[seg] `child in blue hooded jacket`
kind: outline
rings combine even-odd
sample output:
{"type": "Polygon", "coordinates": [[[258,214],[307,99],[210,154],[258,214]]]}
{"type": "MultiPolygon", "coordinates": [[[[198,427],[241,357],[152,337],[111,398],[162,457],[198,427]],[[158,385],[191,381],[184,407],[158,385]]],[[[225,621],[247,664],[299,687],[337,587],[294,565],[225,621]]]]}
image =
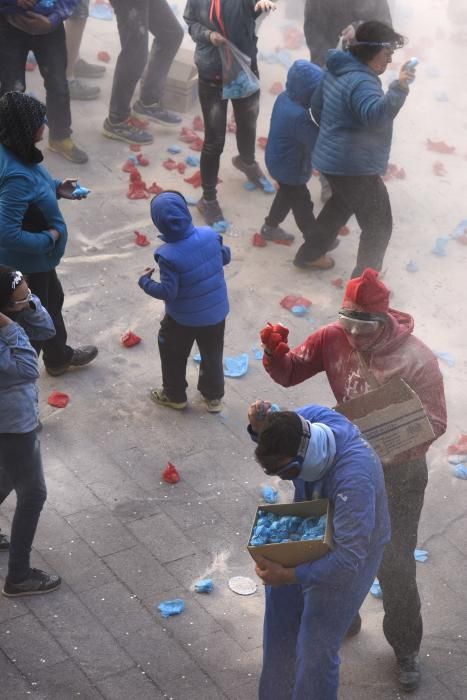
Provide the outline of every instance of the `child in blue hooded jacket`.
{"type": "Polygon", "coordinates": [[[283,230],[280,225],[292,209],[296,223],[304,238],[304,243],[297,252],[294,263],[298,267],[312,267],[320,269],[327,269],[333,266],[332,260],[325,255],[310,264],[307,252],[316,231],[316,223],[313,211],[313,205],[307,183],[312,174],[312,153],[318,134],[318,128],[311,118],[310,107],[313,93],[322,80],[323,72],[320,67],[305,60],[296,60],[287,74],[286,90],[278,96],[273,109],[266,152],[266,163],[270,173],[278,183],[279,188],[261,230],[262,236],[267,240],[277,240],[294,241],[294,236],[283,230]]]}
{"type": "Polygon", "coordinates": [[[224,393],[223,350],[225,319],[229,310],[229,305],[223,267],[229,263],[231,258],[230,249],[223,245],[222,237],[209,227],[194,227],[185,198],[179,192],[167,191],[156,196],[151,203],[151,216],[164,244],[155,251],[155,258],[160,270],[160,283],[151,279],[155,268],[146,268],[139,280],[139,285],[148,295],[165,301],[165,313],[158,335],[158,342],[162,372],[162,389],[151,389],[151,399],[158,404],[180,410],[187,406],[186,364],[195,340],[201,355],[198,389],[206,402],[209,413],[222,411],[222,398],[224,393]]]}

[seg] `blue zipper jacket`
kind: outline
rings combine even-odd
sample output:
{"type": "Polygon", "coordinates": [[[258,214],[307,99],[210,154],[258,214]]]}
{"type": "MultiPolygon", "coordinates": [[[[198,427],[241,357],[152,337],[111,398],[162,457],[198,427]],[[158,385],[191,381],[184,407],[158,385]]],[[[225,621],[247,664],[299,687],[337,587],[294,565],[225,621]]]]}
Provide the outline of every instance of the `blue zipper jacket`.
{"type": "MultiPolygon", "coordinates": [[[[54,28],[71,16],[79,0],[37,0],[36,6],[30,11],[47,16],[54,28]]],[[[28,11],[17,6],[16,0],[0,0],[0,14],[24,14],[28,11]]]]}
{"type": "Polygon", "coordinates": [[[156,282],[147,275],[143,275],[139,280],[139,286],[150,296],[165,301],[166,313],[182,325],[194,327],[214,325],[224,320],[229,310],[229,305],[223,267],[229,263],[231,258],[230,249],[223,245],[222,237],[209,227],[195,228],[186,203],[182,196],[172,192],[166,192],[154,198],[151,204],[151,213],[154,224],[161,233],[160,237],[165,243],[155,251],[155,259],[160,269],[160,282],[156,282]]]}
{"type": "Polygon", "coordinates": [[[67,228],[57,202],[57,189],[62,181],[53,179],[46,169],[41,164],[25,164],[8,149],[0,144],[0,263],[8,265],[25,273],[46,272],[53,270],[59,263],[64,253],[67,240],[67,228]],[[54,228],[60,232],[60,237],[56,243],[47,228],[54,228]]]}
{"type": "Polygon", "coordinates": [[[12,318],[13,323],[0,327],[0,433],[26,433],[36,429],[38,422],[38,393],[36,382],[39,376],[38,359],[37,353],[31,345],[30,340],[36,341],[49,339],[55,335],[55,330],[53,322],[47,311],[43,308],[38,298],[33,295],[31,308],[21,311],[12,318]]]}
{"type": "Polygon", "coordinates": [[[306,60],[296,60],[287,74],[286,90],[278,96],[275,102],[272,114],[266,152],[266,165],[272,177],[282,184],[297,185],[305,184],[310,179],[312,172],[312,153],[318,134],[318,129],[311,119],[310,110],[312,96],[315,89],[322,79],[323,73],[322,69],[306,60]]]}
{"type": "Polygon", "coordinates": [[[327,70],[320,89],[316,90],[312,99],[312,115],[320,126],[319,134],[313,154],[313,165],[324,174],[347,176],[370,175],[381,175],[385,173],[388,164],[392,140],[393,121],[406,100],[408,93],[397,81],[392,82],[386,94],[383,91],[380,79],[368,66],[357,59],[351,53],[338,50],[328,51],[327,70]]]}

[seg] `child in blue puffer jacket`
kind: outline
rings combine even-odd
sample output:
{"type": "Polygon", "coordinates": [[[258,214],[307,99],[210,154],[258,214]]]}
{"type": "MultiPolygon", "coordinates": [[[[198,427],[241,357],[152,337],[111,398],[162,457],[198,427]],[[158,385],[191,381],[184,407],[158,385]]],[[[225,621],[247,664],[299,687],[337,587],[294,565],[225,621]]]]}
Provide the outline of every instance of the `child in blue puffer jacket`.
{"type": "Polygon", "coordinates": [[[325,255],[309,264],[307,252],[316,229],[316,223],[313,211],[313,205],[307,183],[312,174],[312,165],[311,156],[318,134],[318,128],[311,118],[310,107],[313,93],[322,80],[323,72],[320,67],[305,60],[296,60],[287,74],[286,90],[278,96],[273,109],[266,152],[266,163],[270,173],[278,183],[279,188],[261,231],[262,236],[267,240],[284,241],[294,241],[294,236],[283,230],[280,225],[292,209],[297,226],[302,233],[305,241],[296,254],[294,264],[299,267],[312,267],[320,269],[327,269],[333,265],[332,260],[325,255]]]}
{"type": "Polygon", "coordinates": [[[156,196],[151,203],[151,217],[164,242],[155,252],[155,258],[160,270],[160,283],[151,279],[155,268],[146,268],[139,280],[139,285],[148,295],[165,301],[165,313],[158,336],[158,342],[162,372],[162,389],[151,389],[151,400],[161,405],[181,410],[187,406],[186,386],[186,364],[193,345],[196,340],[201,356],[198,389],[206,403],[208,412],[221,412],[224,391],[223,350],[225,319],[229,310],[229,305],[223,267],[231,261],[230,249],[223,245],[222,237],[209,227],[195,228],[185,198],[179,192],[167,191],[156,196]]]}

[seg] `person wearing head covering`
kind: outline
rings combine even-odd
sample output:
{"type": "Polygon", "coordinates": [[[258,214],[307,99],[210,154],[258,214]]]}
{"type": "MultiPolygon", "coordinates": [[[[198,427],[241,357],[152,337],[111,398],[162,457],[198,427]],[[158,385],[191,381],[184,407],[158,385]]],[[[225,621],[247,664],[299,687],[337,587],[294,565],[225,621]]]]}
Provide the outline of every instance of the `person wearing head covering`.
{"type": "Polygon", "coordinates": [[[77,146],[72,138],[70,102],[70,96],[67,78],[67,49],[64,22],[73,12],[79,0],[0,0],[0,96],[11,91],[26,91],[25,73],[28,53],[33,52],[44,81],[49,122],[49,149],[73,163],[82,164],[88,161],[87,153],[77,146]]]}
{"type": "Polygon", "coordinates": [[[332,190],[332,197],[326,202],[317,220],[321,235],[315,239],[313,257],[317,259],[332,246],[340,230],[354,214],[361,229],[357,260],[351,276],[357,278],[367,266],[381,271],[385,253],[392,233],[392,212],[388,193],[382,178],[387,169],[392,141],[393,123],[409,93],[409,85],[416,75],[408,61],[401,66],[398,79],[391,83],[385,94],[382,88],[380,77],[390,65],[394,51],[404,45],[405,39],[388,25],[375,21],[367,21],[357,28],[355,37],[345,51],[329,50],[326,66],[327,70],[320,89],[314,92],[312,103],[312,115],[320,128],[313,154],[313,164],[326,178],[332,190]]]}
{"type": "MultiPolygon", "coordinates": [[[[38,298],[31,292],[21,271],[0,264],[0,505],[13,489],[16,493],[17,502],[12,524],[9,551],[8,569],[2,593],[9,598],[50,592],[60,587],[61,577],[30,567],[31,548],[42,508],[46,498],[46,488],[43,471],[39,441],[36,434],[38,427],[38,394],[36,382],[39,375],[37,354],[31,344],[31,340],[41,340],[53,337],[55,333],[54,324],[38,298]]],[[[6,536],[2,535],[2,549],[8,549],[6,536]]]]}
{"type": "Polygon", "coordinates": [[[322,372],[326,373],[330,387],[339,404],[364,394],[376,386],[383,386],[393,378],[402,378],[419,397],[434,433],[434,439],[383,463],[392,525],[392,539],[386,549],[378,576],[383,593],[384,616],[383,631],[393,649],[398,663],[401,689],[414,690],[420,682],[418,655],[422,638],[421,606],[416,581],[416,571],[413,553],[417,543],[417,532],[428,478],[426,456],[431,443],[446,431],[446,407],[442,377],[435,354],[421,341],[413,335],[414,321],[410,314],[390,308],[389,302],[390,292],[375,270],[366,268],[360,276],[348,282],[338,320],[317,330],[291,351],[287,345],[287,329],[268,326],[261,333],[264,350],[263,365],[273,380],[285,387],[294,386],[322,372]]]}
{"type": "Polygon", "coordinates": [[[266,475],[293,481],[295,489],[294,502],[324,498],[329,500],[333,513],[333,549],[318,560],[287,568],[266,558],[256,556],[256,571],[266,585],[266,600],[263,647],[263,667],[260,681],[259,700],[337,700],[339,680],[339,650],[348,628],[358,611],[372,584],[379,567],[385,546],[390,541],[390,526],[383,472],[377,455],[351,422],[333,410],[317,405],[308,405],[294,411],[271,412],[271,403],[258,400],[249,407],[249,433],[257,444],[255,456],[266,475]]]}
{"type": "Polygon", "coordinates": [[[209,412],[221,412],[224,392],[223,353],[225,319],[229,311],[229,304],[223,268],[231,260],[230,249],[223,245],[222,237],[209,227],[195,227],[185,199],[179,192],[167,191],[155,196],[151,203],[151,216],[164,244],[155,250],[154,258],[160,269],[160,282],[153,281],[154,268],[146,268],[139,280],[139,286],[148,296],[165,301],[165,315],[161,322],[158,339],[162,371],[162,389],[151,389],[150,397],[155,403],[182,411],[187,405],[186,364],[195,340],[201,357],[198,388],[209,412]]]}
{"type": "Polygon", "coordinates": [[[57,334],[45,342],[33,340],[36,351],[43,350],[43,359],[48,373],[54,376],[61,375],[71,367],[84,366],[97,356],[97,347],[91,346],[73,348],[67,345],[67,333],[62,314],[64,295],[56,270],[65,251],[67,240],[67,228],[58,204],[58,198],[75,199],[73,194],[77,181],[72,179],[54,180],[42,164],[43,156],[37,145],[42,139],[46,125],[46,107],[36,99],[21,92],[10,92],[0,97],[0,263],[20,269],[27,275],[29,287],[39,298],[52,317],[57,334]]]}

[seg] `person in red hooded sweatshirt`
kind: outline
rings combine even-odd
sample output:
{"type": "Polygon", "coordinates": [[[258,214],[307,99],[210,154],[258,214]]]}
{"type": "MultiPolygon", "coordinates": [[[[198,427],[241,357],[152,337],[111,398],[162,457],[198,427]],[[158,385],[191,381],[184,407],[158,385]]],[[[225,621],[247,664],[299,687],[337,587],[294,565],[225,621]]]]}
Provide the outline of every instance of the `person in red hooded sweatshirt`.
{"type": "MultiPolygon", "coordinates": [[[[384,635],[396,654],[400,688],[408,692],[416,689],[420,683],[419,652],[423,630],[420,599],[417,587],[414,552],[417,542],[417,532],[428,478],[426,456],[430,443],[444,434],[446,427],[446,410],[443,381],[436,357],[426,345],[413,335],[414,321],[410,314],[389,308],[389,291],[373,269],[366,268],[360,277],[348,281],[342,306],[336,321],[319,329],[291,351],[287,344],[288,332],[285,327],[269,325],[260,332],[264,350],[263,365],[273,380],[285,387],[294,386],[324,371],[338,404],[350,400],[396,377],[402,378],[418,395],[429,419],[435,436],[432,441],[399,455],[389,462],[383,462],[393,537],[386,549],[378,576],[383,594],[384,617],[383,624],[384,635]]],[[[359,632],[361,621],[359,615],[352,624],[349,634],[359,632]]]]}

